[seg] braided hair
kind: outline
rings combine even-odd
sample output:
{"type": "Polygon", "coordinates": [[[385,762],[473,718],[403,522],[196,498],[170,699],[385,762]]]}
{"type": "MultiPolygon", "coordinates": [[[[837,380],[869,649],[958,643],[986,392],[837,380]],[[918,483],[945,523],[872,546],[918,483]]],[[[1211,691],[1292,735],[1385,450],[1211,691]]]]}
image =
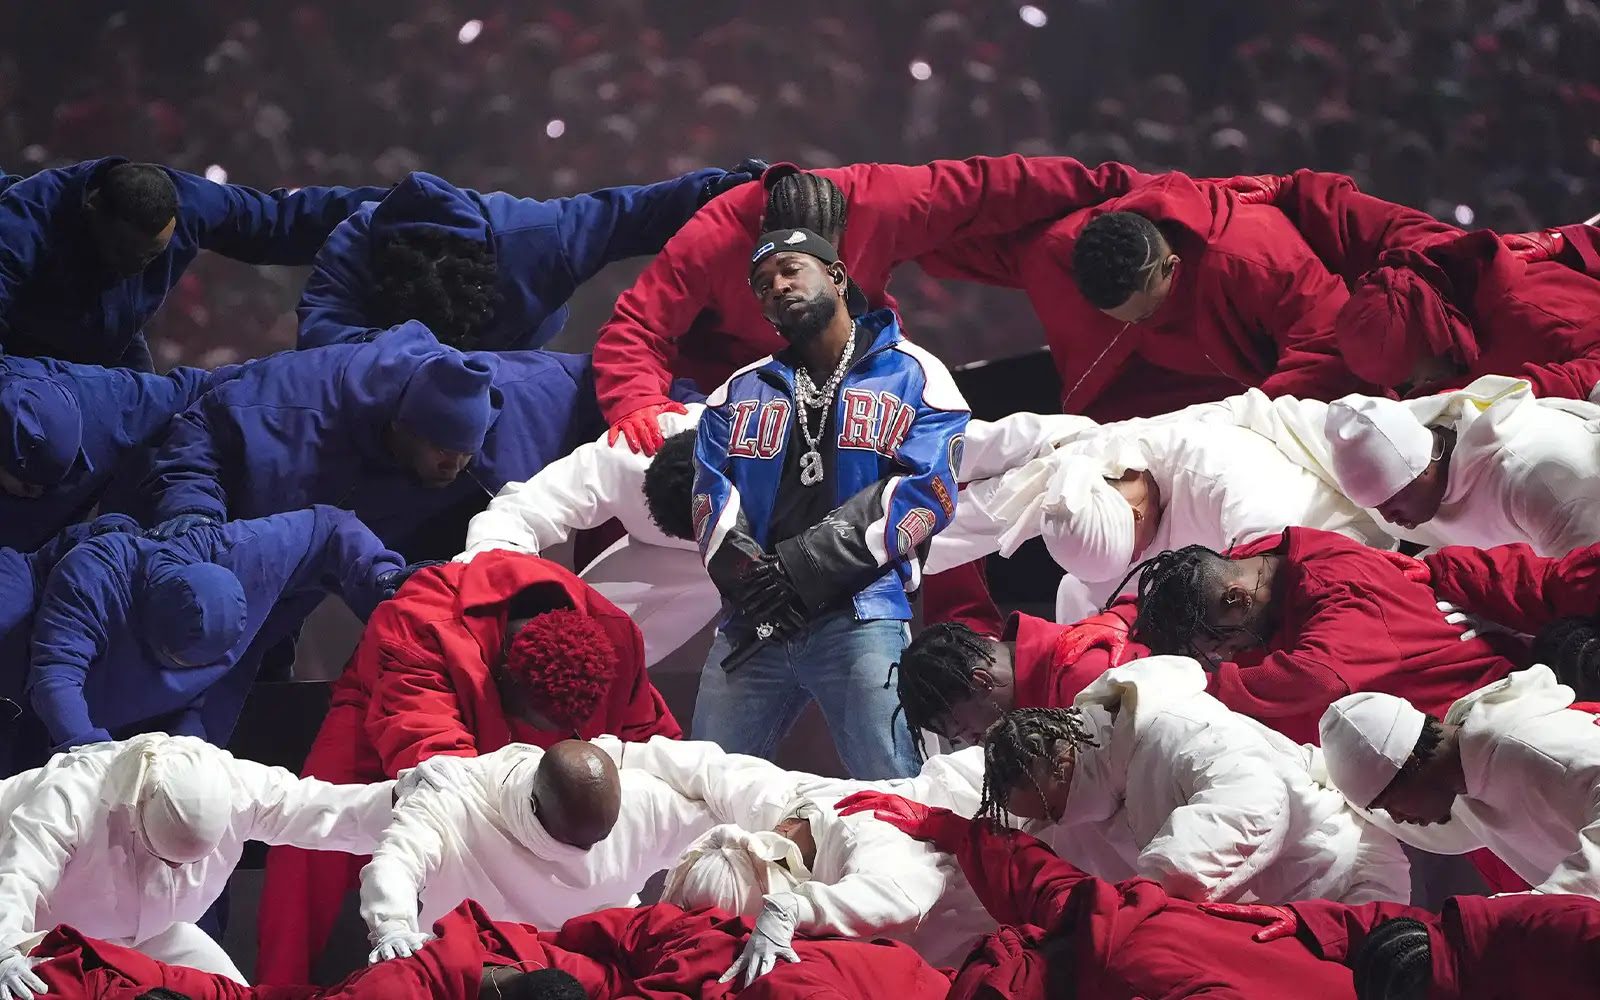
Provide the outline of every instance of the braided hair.
{"type": "Polygon", "coordinates": [[[1131,579],[1138,575],[1137,613],[1132,634],[1156,655],[1192,655],[1196,636],[1216,634],[1219,630],[1208,623],[1210,593],[1221,581],[1220,567],[1227,557],[1202,545],[1195,544],[1160,554],[1135,566],[1112,593],[1120,594],[1131,579]]]}
{"type": "MultiPolygon", "coordinates": [[[[908,728],[914,733],[924,730],[939,732],[936,724],[948,715],[953,705],[977,694],[971,675],[982,666],[995,664],[995,655],[991,643],[963,624],[951,622],[932,625],[919,633],[902,653],[899,662],[891,666],[899,702],[895,715],[903,713],[908,728]]],[[[922,740],[914,740],[919,759],[927,759],[922,740]]]]}
{"type": "Polygon", "coordinates": [[[1600,618],[1575,617],[1557,620],[1537,633],[1530,652],[1530,662],[1549,665],[1561,682],[1573,688],[1579,701],[1600,700],[1600,618]]]}
{"type": "Polygon", "coordinates": [[[1008,793],[1025,777],[1032,781],[1031,764],[1037,760],[1054,761],[1059,743],[1064,742],[1075,748],[1099,746],[1090,734],[1082,711],[1077,708],[1024,708],[1011,711],[990,727],[983,738],[985,767],[982,795],[977,817],[986,819],[996,828],[1003,826],[1008,793]]]}
{"type": "Polygon", "coordinates": [[[1424,1000],[1428,994],[1432,978],[1431,945],[1426,924],[1411,918],[1395,918],[1380,924],[1366,939],[1351,960],[1355,990],[1358,1000],[1424,1000]]]}
{"type": "Polygon", "coordinates": [[[836,245],[844,234],[847,220],[847,205],[845,195],[832,180],[815,173],[795,170],[784,174],[770,184],[762,225],[764,231],[793,228],[806,228],[836,245]]]}

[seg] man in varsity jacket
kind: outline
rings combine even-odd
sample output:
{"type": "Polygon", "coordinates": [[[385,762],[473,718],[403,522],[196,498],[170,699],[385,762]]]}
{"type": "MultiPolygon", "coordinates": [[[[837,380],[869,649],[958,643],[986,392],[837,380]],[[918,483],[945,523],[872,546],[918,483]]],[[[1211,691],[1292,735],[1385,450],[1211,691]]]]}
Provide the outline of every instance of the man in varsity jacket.
{"type": "Polygon", "coordinates": [[[769,757],[810,698],[819,701],[845,766],[861,780],[908,776],[918,771],[910,732],[894,715],[897,700],[884,680],[908,640],[909,594],[918,588],[928,541],[952,521],[968,408],[945,367],[929,353],[903,339],[892,310],[868,313],[834,246],[810,230],[793,228],[760,236],[750,266],[750,283],[765,315],[790,346],[737,372],[708,398],[697,436],[692,516],[695,536],[710,576],[725,600],[724,617],[703,674],[693,721],[693,738],[714,741],[729,751],[769,757]]]}

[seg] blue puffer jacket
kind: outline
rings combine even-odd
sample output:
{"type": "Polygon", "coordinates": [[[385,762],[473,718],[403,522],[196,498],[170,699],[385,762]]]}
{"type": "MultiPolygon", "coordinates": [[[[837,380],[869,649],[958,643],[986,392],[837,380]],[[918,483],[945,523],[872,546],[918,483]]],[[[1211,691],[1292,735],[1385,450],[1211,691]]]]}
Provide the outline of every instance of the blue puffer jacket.
{"type": "Polygon", "coordinates": [[[405,564],[350,513],[323,505],[268,517],[200,527],[165,543],[136,534],[107,534],[84,541],[59,561],[46,584],[34,620],[27,695],[56,749],[110,738],[110,732],[141,723],[156,723],[173,734],[194,735],[225,746],[266,647],[286,636],[281,628],[266,629],[274,609],[309,592],[337,593],[361,616],[369,615],[379,598],[376,578],[405,564]],[[189,593],[185,599],[204,612],[205,632],[187,634],[182,648],[154,648],[149,625],[182,610],[153,604],[154,582],[202,562],[221,567],[238,579],[238,592],[216,587],[189,593]]]}
{"type": "Polygon", "coordinates": [[[421,323],[407,323],[369,342],[285,352],[251,363],[243,373],[204,396],[173,421],[155,453],[143,486],[150,508],[140,511],[151,524],[184,513],[201,513],[216,519],[258,517],[320,503],[352,510],[387,544],[403,551],[411,535],[432,519],[477,497],[484,504],[508,482],[522,482],[578,444],[593,439],[604,426],[595,399],[588,356],[532,351],[497,354],[492,394],[493,422],[481,448],[463,475],[447,488],[428,488],[392,458],[385,437],[407,383],[428,359],[453,350],[438,343],[421,323]]]}
{"type": "MultiPolygon", "coordinates": [[[[921,549],[953,518],[958,487],[955,473],[970,412],[948,371],[934,356],[903,339],[891,310],[879,310],[858,320],[872,337],[870,348],[852,363],[827,426],[836,437],[836,470],[829,478],[837,506],[825,519],[776,548],[807,607],[814,611],[852,594],[857,619],[911,619],[908,594],[920,586],[921,549]]],[[[764,548],[790,442],[795,370],[774,356],[745,367],[709,396],[697,436],[693,512],[696,535],[706,566],[725,594],[722,565],[738,556],[725,542],[730,531],[741,530],[764,548]]]]}
{"type": "Polygon", "coordinates": [[[373,285],[372,261],[375,249],[387,239],[414,230],[437,230],[491,245],[497,262],[501,300],[479,346],[492,351],[540,348],[561,330],[567,314],[566,303],[580,285],[614,261],[657,252],[696,211],[703,186],[725,172],[708,168],[652,185],[618,187],[546,201],[458,188],[433,174],[413,172],[381,201],[364,205],[335,229],[317,258],[299,305],[300,348],[366,340],[382,331],[368,314],[373,285]]]}
{"type": "Polygon", "coordinates": [[[110,157],[43,171],[0,187],[0,347],[8,354],[51,357],[82,363],[153,370],[152,360],[141,330],[202,249],[256,265],[308,265],[331,231],[363,203],[384,197],[386,188],[311,187],[265,193],[240,185],[220,184],[181,171],[166,169],[177,189],[179,207],[174,234],[166,250],[138,275],[124,278],[111,274],[93,246],[85,216],[84,200],[100,175],[125,159],[110,157]]]}
{"type": "Polygon", "coordinates": [[[180,367],[162,375],[36,358],[0,357],[0,467],[26,481],[25,466],[41,460],[66,472],[37,499],[0,492],[0,546],[30,553],[99,505],[102,510],[132,512],[151,443],[163,434],[172,417],[188,408],[205,392],[242,371],[245,366],[228,366],[212,372],[180,367]]]}

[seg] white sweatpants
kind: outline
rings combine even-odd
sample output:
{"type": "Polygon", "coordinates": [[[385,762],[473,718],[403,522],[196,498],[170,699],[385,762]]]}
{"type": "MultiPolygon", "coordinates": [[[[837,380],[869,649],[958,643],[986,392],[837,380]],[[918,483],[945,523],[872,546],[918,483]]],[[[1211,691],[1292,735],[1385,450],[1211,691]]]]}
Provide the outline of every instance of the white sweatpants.
{"type": "Polygon", "coordinates": [[[722,601],[701,562],[697,550],[642,544],[626,536],[612,545],[579,572],[579,577],[632,618],[643,634],[646,665],[650,667],[686,643],[717,617],[722,601]]]}

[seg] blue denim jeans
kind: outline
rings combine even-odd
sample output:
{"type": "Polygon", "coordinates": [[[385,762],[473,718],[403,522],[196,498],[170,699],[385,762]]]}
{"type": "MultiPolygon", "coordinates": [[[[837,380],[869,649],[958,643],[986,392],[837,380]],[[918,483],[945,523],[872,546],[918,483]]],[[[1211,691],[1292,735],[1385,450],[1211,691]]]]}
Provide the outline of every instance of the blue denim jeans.
{"type": "Polygon", "coordinates": [[[816,699],[823,713],[842,761],[853,778],[868,780],[915,776],[920,770],[904,718],[894,716],[899,700],[894,686],[886,686],[890,665],[898,660],[909,639],[908,623],[896,620],[857,621],[849,610],[823,616],[797,636],[783,643],[769,642],[730,674],[720,666],[733,647],[727,635],[719,629],[702,674],[692,725],[692,739],[717,742],[725,751],[770,758],[810,700],[816,699]]]}

